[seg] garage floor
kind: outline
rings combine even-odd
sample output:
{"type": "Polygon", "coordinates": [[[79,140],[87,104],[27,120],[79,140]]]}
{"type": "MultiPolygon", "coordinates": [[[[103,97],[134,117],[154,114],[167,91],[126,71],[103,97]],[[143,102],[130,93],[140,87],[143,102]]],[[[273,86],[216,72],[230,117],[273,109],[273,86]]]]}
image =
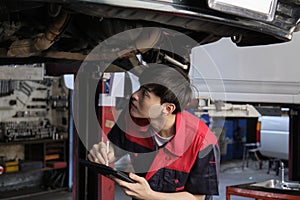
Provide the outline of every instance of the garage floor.
{"type": "MultiPolygon", "coordinates": [[[[225,200],[226,191],[225,190],[227,185],[233,185],[245,183],[265,181],[271,179],[279,179],[279,175],[278,177],[273,169],[268,175],[268,163],[264,161],[262,169],[259,169],[258,164],[254,161],[250,160],[248,168],[241,169],[242,164],[241,160],[232,160],[234,161],[229,161],[221,163],[220,184],[220,195],[214,197],[214,200],[225,200]]],[[[65,191],[60,191],[58,192],[45,194],[36,196],[32,196],[22,197],[22,200],[72,200],[72,193],[65,191]]],[[[130,200],[130,198],[126,197],[120,189],[116,187],[115,194],[115,200],[130,200]]],[[[234,200],[250,200],[250,198],[246,198],[233,196],[231,199],[234,200]]],[[[15,199],[21,199],[19,198],[10,198],[10,200],[15,199]]],[[[287,169],[286,172],[287,175],[287,169]]]]}
{"type": "MultiPolygon", "coordinates": [[[[225,200],[226,198],[226,186],[233,185],[243,184],[246,183],[259,182],[268,180],[273,179],[280,179],[280,177],[276,175],[276,171],[272,169],[271,169],[269,174],[267,173],[268,171],[268,162],[264,160],[263,164],[262,169],[259,169],[259,167],[258,162],[251,160],[249,162],[249,166],[246,168],[242,169],[242,161],[240,160],[235,160],[227,162],[221,163],[220,182],[219,187],[219,191],[220,195],[214,197],[214,200],[225,200]]],[[[253,198],[248,198],[235,196],[231,196],[231,200],[253,200],[253,198]]],[[[287,175],[288,173],[286,169],[286,177],[288,177],[287,175]]]]}
{"type": "Polygon", "coordinates": [[[31,195],[30,194],[26,195],[23,195],[19,197],[13,197],[2,199],[0,200],[72,200],[72,193],[67,191],[56,191],[58,192],[43,193],[31,195]]]}

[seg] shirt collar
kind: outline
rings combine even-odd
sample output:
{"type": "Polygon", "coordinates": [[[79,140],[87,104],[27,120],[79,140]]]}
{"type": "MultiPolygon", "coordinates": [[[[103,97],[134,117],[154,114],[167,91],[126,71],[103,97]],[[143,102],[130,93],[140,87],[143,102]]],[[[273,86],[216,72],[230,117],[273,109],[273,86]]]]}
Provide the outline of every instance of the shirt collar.
{"type": "Polygon", "coordinates": [[[187,125],[189,117],[189,113],[185,111],[182,112],[176,114],[176,132],[174,137],[167,143],[165,147],[168,151],[176,156],[180,157],[181,156],[185,153],[192,143],[196,134],[197,127],[195,131],[189,131],[189,129],[187,129],[187,125]]]}
{"type": "MultiPolygon", "coordinates": [[[[197,128],[196,126],[193,131],[189,131],[186,127],[191,115],[187,111],[183,111],[176,114],[176,129],[175,136],[165,145],[164,149],[178,157],[182,156],[185,151],[189,148],[193,141],[196,134],[197,128]]],[[[126,128],[126,134],[128,134],[133,137],[143,139],[149,139],[150,136],[151,138],[151,134],[149,130],[150,126],[149,124],[142,126],[138,125],[135,120],[132,119],[128,112],[125,114],[126,128]]]]}

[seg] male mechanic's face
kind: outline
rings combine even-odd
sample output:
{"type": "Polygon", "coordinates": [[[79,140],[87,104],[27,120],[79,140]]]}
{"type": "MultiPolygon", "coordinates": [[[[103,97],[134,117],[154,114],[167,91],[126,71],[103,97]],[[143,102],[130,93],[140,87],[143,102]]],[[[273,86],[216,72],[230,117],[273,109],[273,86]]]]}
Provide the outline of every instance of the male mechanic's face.
{"type": "Polygon", "coordinates": [[[131,95],[131,99],[129,107],[129,111],[132,117],[138,118],[155,119],[162,115],[163,106],[160,103],[160,97],[156,96],[150,89],[144,86],[141,86],[139,90],[135,92],[131,95]]]}

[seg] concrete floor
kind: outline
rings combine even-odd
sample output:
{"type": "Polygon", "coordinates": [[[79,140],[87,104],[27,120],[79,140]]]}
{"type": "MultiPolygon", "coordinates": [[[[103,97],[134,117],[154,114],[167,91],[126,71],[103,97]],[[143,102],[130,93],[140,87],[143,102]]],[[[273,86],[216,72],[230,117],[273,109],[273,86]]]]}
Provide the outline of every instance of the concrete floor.
{"type": "MultiPolygon", "coordinates": [[[[250,160],[248,168],[241,169],[242,161],[240,160],[232,160],[234,161],[221,162],[220,183],[219,187],[220,189],[220,196],[214,196],[214,200],[225,200],[226,192],[226,186],[231,185],[254,182],[258,182],[267,180],[272,179],[279,179],[275,171],[271,171],[269,175],[267,172],[268,168],[267,162],[264,162],[262,169],[258,169],[258,164],[257,162],[250,160]]],[[[59,192],[51,193],[35,196],[23,197],[22,200],[72,200],[72,193],[65,191],[61,191],[59,192]]],[[[115,192],[115,200],[130,200],[130,198],[126,197],[120,189],[120,188],[116,187],[115,192]]],[[[251,198],[246,198],[242,197],[232,196],[231,200],[248,200],[251,198]]],[[[14,198],[9,198],[12,199],[14,198]]]]}
{"type": "Polygon", "coordinates": [[[23,195],[19,197],[13,197],[2,199],[0,200],[72,200],[72,193],[67,191],[58,191],[54,192],[46,192],[37,194],[33,194],[23,195]]]}
{"type": "MultiPolygon", "coordinates": [[[[232,161],[221,163],[220,181],[219,186],[219,196],[214,196],[213,200],[225,200],[226,198],[226,186],[242,184],[246,183],[259,182],[268,180],[273,179],[279,179],[279,176],[277,176],[275,170],[271,170],[269,174],[267,173],[268,171],[268,163],[266,160],[263,164],[262,169],[259,169],[258,163],[256,161],[250,160],[249,162],[249,166],[246,168],[242,169],[242,161],[240,160],[236,160],[232,161]]],[[[252,198],[248,198],[235,196],[231,196],[231,200],[253,200],[252,198]]]]}

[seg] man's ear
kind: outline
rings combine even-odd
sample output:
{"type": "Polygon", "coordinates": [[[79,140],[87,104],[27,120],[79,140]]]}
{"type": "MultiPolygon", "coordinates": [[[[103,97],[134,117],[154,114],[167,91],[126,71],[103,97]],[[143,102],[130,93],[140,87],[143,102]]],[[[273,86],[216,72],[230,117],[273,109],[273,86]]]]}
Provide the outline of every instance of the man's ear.
{"type": "Polygon", "coordinates": [[[171,103],[164,103],[164,107],[163,112],[165,114],[173,114],[173,113],[176,108],[175,104],[171,103]]]}

